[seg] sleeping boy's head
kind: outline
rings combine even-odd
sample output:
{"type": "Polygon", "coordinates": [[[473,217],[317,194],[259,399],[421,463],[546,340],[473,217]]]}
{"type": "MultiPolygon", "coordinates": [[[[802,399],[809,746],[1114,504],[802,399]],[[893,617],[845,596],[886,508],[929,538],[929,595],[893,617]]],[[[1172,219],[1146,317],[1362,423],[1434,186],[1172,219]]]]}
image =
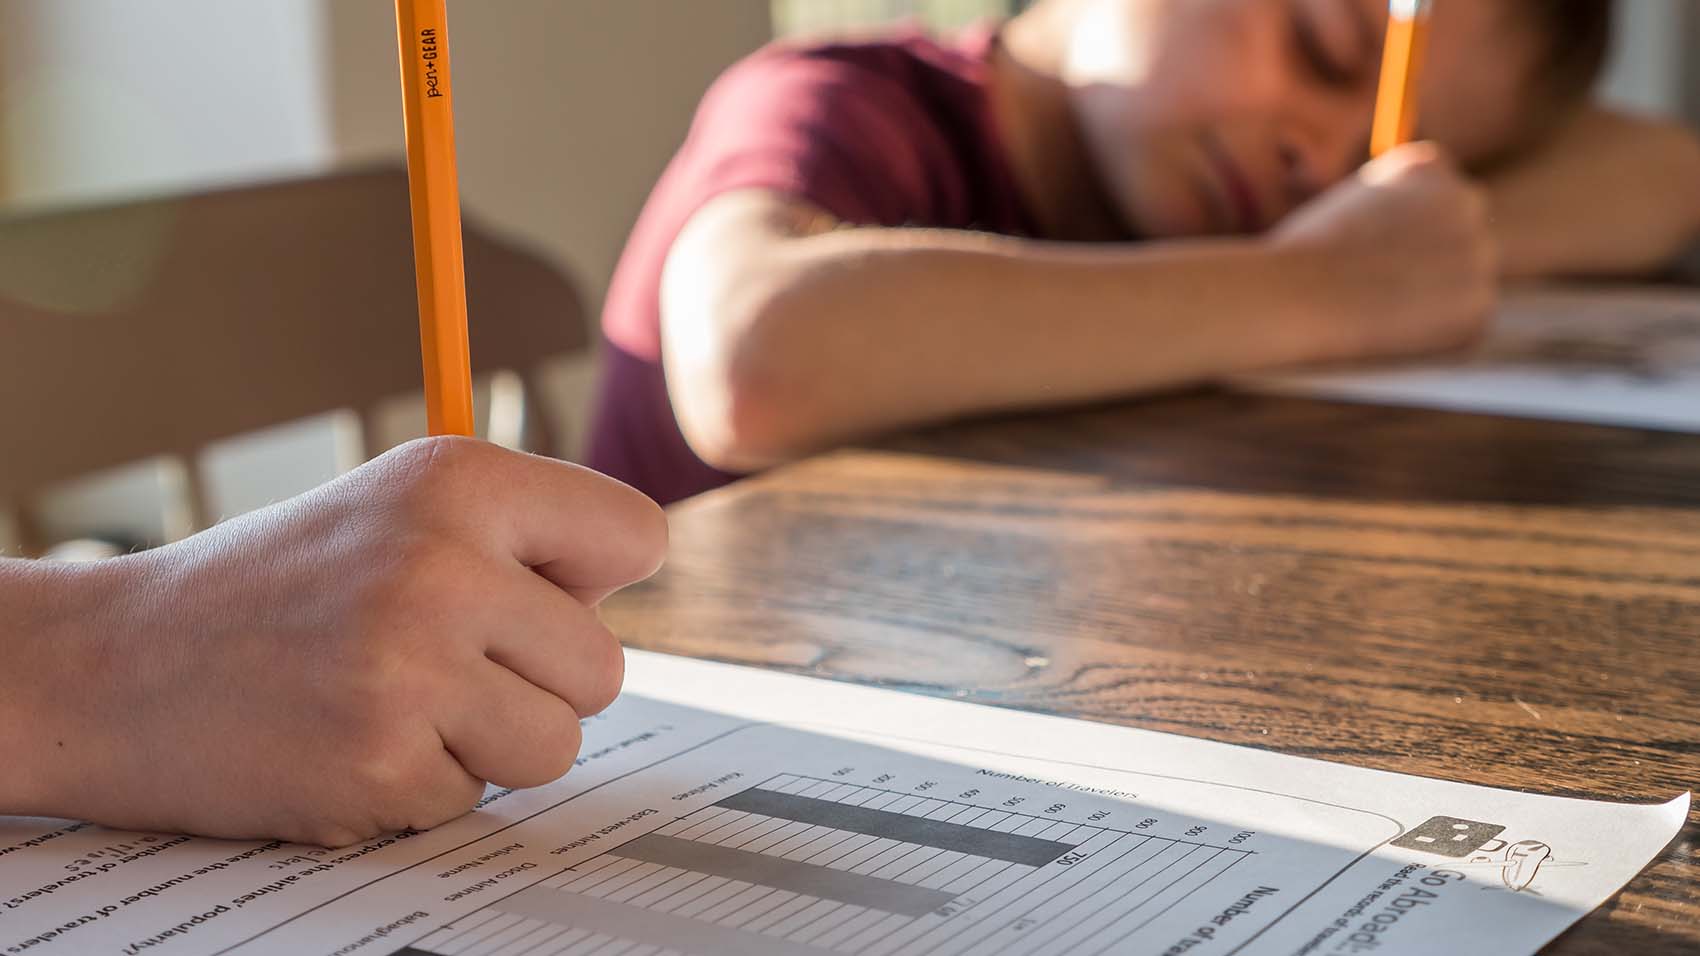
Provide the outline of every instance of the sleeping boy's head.
{"type": "MultiPolygon", "coordinates": [[[[1009,41],[1020,43],[1024,34],[1049,37],[1055,58],[1050,65],[1064,82],[1092,165],[1129,232],[1150,237],[1256,232],[1267,228],[1303,201],[1350,174],[1365,160],[1379,77],[1389,0],[1042,0],[1010,27],[1009,41]]],[[[1438,142],[1467,167],[1481,168],[1532,145],[1585,98],[1602,66],[1610,34],[1612,0],[1440,0],[1434,6],[1421,102],[1418,136],[1438,142]]]]}

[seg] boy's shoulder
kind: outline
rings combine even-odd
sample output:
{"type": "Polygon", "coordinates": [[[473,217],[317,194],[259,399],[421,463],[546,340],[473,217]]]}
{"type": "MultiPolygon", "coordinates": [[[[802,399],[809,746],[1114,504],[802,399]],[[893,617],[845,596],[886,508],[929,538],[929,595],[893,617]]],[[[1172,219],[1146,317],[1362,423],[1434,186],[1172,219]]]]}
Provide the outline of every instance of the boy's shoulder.
{"type": "Polygon", "coordinates": [[[909,25],[858,37],[772,43],[727,69],[704,96],[683,146],[659,190],[689,206],[732,188],[761,188],[804,199],[846,223],[893,226],[916,225],[1028,234],[1032,227],[1013,186],[991,100],[992,59],[1001,23],[988,22],[942,37],[909,25]]]}
{"type": "Polygon", "coordinates": [[[769,44],[730,67],[711,88],[704,105],[718,97],[746,94],[754,88],[772,93],[795,92],[798,86],[824,90],[841,89],[864,95],[899,93],[927,97],[940,88],[978,87],[986,81],[986,59],[997,30],[990,24],[942,37],[917,26],[903,26],[851,36],[809,40],[784,39],[769,44]]]}
{"type": "Polygon", "coordinates": [[[961,69],[983,61],[998,32],[999,24],[987,22],[957,32],[941,34],[914,23],[893,25],[857,32],[817,38],[784,38],[771,42],[744,59],[743,63],[777,60],[820,60],[873,68],[884,66],[917,66],[941,69],[961,69]]]}

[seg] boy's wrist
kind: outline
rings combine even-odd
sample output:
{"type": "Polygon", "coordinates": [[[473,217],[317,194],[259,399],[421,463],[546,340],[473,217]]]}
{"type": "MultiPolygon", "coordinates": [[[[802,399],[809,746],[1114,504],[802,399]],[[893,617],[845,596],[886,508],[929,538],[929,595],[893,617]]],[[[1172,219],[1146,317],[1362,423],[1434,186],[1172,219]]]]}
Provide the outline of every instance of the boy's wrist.
{"type": "Polygon", "coordinates": [[[93,674],[91,649],[98,644],[110,601],[121,593],[119,581],[125,573],[112,561],[84,565],[17,561],[0,566],[0,604],[9,610],[0,634],[7,666],[0,668],[0,815],[58,815],[75,802],[73,788],[93,785],[86,766],[91,749],[90,728],[78,715],[88,713],[87,696],[101,692],[93,674]]]}
{"type": "Polygon", "coordinates": [[[1269,368],[1336,361],[1362,354],[1366,348],[1360,304],[1354,302],[1351,286],[1361,280],[1349,251],[1323,242],[1291,241],[1273,237],[1261,240],[1261,254],[1270,271],[1261,287],[1269,293],[1263,300],[1272,334],[1264,350],[1269,368]]]}

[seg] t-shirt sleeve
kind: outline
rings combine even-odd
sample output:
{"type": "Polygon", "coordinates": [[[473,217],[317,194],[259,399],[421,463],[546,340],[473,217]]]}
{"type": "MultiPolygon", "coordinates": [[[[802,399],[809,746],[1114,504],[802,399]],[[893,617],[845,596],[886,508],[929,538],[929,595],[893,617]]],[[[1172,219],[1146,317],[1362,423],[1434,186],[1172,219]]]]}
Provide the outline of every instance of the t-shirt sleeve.
{"type": "Polygon", "coordinates": [[[703,198],[739,188],[765,188],[804,199],[845,222],[894,226],[930,219],[941,200],[939,164],[947,162],[946,149],[915,93],[892,71],[905,69],[903,63],[878,63],[843,52],[775,50],[748,59],[723,75],[704,98],[683,150],[696,195],[703,198]]]}

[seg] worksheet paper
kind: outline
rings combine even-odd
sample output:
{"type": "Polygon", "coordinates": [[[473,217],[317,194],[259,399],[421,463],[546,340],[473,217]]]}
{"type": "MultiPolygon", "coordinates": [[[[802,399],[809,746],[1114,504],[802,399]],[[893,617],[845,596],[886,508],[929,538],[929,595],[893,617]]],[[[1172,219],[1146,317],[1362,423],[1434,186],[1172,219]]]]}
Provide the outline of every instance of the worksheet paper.
{"type": "Polygon", "coordinates": [[[402,833],[340,850],[115,832],[53,821],[0,820],[0,950],[7,954],[400,954],[803,956],[807,954],[1339,954],[1530,954],[1623,886],[1673,838],[1687,815],[1688,796],[1648,807],[1535,796],[1342,766],[1202,741],[634,652],[626,697],[589,723],[579,766],[561,781],[532,791],[491,791],[476,813],[428,833],[402,833]]]}
{"type": "Polygon", "coordinates": [[[1392,405],[1405,405],[1515,416],[1700,433],[1700,289],[1608,287],[1580,289],[1532,289],[1510,294],[1483,345],[1466,355],[1392,365],[1309,370],[1238,381],[1241,389],[1392,405]]]}

